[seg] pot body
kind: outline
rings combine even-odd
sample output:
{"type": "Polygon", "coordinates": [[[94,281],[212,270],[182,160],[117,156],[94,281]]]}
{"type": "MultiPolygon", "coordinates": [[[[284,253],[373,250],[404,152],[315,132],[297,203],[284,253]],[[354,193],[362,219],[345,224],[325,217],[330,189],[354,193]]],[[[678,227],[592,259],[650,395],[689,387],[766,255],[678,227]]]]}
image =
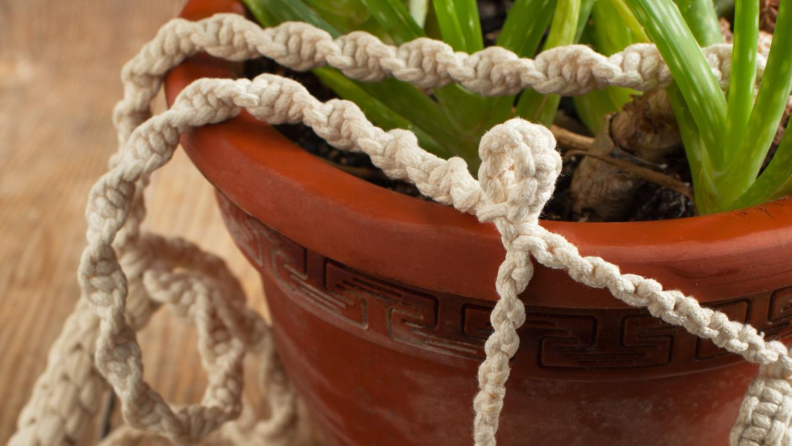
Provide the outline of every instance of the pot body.
{"type": "MultiPolygon", "coordinates": [[[[483,345],[491,330],[488,317],[494,302],[434,291],[371,275],[312,251],[253,218],[220,193],[221,212],[233,237],[262,276],[280,353],[292,380],[320,426],[328,445],[465,445],[471,443],[472,401],[477,389],[475,371],[484,357],[483,345]]],[[[526,295],[527,321],[519,331],[522,346],[514,359],[498,438],[501,445],[548,444],[579,445],[725,445],[744,391],[756,371],[755,367],[683,331],[651,317],[646,311],[631,309],[562,308],[532,305],[526,295]]],[[[717,307],[731,316],[783,336],[790,332],[786,313],[792,300],[792,290],[784,289],[719,302],[717,307]]]]}
{"type": "MultiPolygon", "coordinates": [[[[234,239],[263,279],[277,343],[291,381],[309,408],[327,445],[466,445],[472,443],[472,401],[477,389],[476,373],[490,329],[489,314],[498,298],[493,284],[504,253],[496,230],[452,209],[390,192],[338,171],[290,143],[270,127],[244,114],[234,120],[189,131],[181,143],[197,167],[217,188],[221,212],[234,239]]],[[[756,371],[755,367],[689,334],[615,300],[606,291],[587,288],[558,271],[538,267],[528,289],[521,295],[528,317],[520,332],[521,346],[513,361],[498,437],[499,445],[725,445],[745,389],[756,371]]],[[[599,255],[631,273],[656,278],[668,288],[677,288],[737,320],[750,322],[770,338],[787,339],[792,331],[792,264],[792,200],[780,201],[731,213],[663,222],[602,224],[541,222],[577,245],[583,255],[599,255]]],[[[201,55],[171,71],[165,84],[169,101],[196,78],[235,76],[239,67],[201,55]]],[[[182,15],[195,20],[219,12],[244,11],[234,0],[190,0],[182,15]]]]}

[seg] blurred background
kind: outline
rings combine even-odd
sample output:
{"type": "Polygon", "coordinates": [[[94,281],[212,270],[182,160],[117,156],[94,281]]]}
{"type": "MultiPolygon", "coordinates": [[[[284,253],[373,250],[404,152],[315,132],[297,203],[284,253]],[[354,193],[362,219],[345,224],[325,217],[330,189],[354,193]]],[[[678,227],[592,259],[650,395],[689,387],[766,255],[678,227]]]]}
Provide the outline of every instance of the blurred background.
{"type": "MultiPolygon", "coordinates": [[[[121,98],[120,69],[163,24],[178,13],[182,0],[114,0],[26,1],[0,0],[0,444],[5,444],[14,431],[18,414],[29,396],[35,380],[45,367],[47,351],[80,295],[75,273],[85,241],[84,210],[89,189],[105,170],[109,156],[116,151],[116,137],[111,120],[112,107],[121,98]]],[[[164,234],[183,236],[228,259],[232,269],[239,274],[254,306],[264,305],[259,280],[235,248],[215,208],[213,190],[179,150],[173,160],[154,180],[149,198],[148,227],[164,234]]],[[[165,312],[159,312],[140,336],[144,354],[146,379],[168,399],[177,403],[199,402],[206,382],[195,347],[195,332],[165,312]]],[[[93,444],[102,431],[119,422],[118,410],[109,399],[93,434],[77,444],[93,444]]],[[[164,109],[164,98],[158,98],[155,113],[164,109]]],[[[256,394],[255,384],[250,378],[247,394],[256,394]]]]}

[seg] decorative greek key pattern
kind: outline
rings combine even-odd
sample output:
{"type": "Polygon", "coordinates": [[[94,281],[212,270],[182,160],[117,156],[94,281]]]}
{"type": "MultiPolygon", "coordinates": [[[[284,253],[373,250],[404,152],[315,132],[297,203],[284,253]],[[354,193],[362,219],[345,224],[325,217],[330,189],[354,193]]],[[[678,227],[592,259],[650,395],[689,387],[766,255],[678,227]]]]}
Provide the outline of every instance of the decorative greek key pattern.
{"type": "MultiPolygon", "coordinates": [[[[451,363],[484,360],[483,344],[493,330],[488,319],[494,303],[482,300],[419,289],[368,275],[305,248],[258,222],[221,195],[220,199],[224,216],[234,238],[246,254],[265,275],[269,275],[295,304],[341,329],[397,350],[451,363]]],[[[616,373],[637,369],[657,369],[660,374],[684,373],[706,361],[708,366],[719,367],[739,361],[739,357],[717,347],[710,341],[697,338],[638,309],[572,309],[526,306],[527,320],[520,330],[521,350],[514,360],[516,369],[530,369],[533,376],[558,377],[558,372],[600,369],[616,373]]],[[[792,335],[792,287],[731,300],[715,306],[734,320],[749,322],[765,333],[768,338],[786,338],[792,335]]]]}

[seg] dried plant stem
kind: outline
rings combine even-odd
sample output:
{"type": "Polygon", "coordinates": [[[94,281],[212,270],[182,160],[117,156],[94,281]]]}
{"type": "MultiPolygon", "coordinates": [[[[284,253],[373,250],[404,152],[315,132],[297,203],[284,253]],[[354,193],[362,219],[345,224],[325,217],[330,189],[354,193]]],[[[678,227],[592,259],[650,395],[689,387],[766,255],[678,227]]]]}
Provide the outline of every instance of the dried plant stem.
{"type": "MultiPolygon", "coordinates": [[[[666,92],[662,90],[636,97],[614,116],[607,119],[603,128],[586,151],[591,155],[581,161],[573,176],[571,187],[572,209],[575,216],[591,221],[611,221],[624,219],[629,211],[634,196],[640,186],[647,180],[655,182],[656,177],[643,175],[641,171],[628,168],[637,164],[648,166],[664,164],[670,154],[681,148],[681,138],[666,92]],[[620,160],[629,165],[626,169],[612,162],[606,162],[614,159],[620,160]]],[[[663,185],[671,183],[659,179],[663,185]]],[[[643,167],[654,173],[651,168],[643,167]]]]}
{"type": "Polygon", "coordinates": [[[694,196],[691,187],[686,183],[664,174],[648,168],[637,165],[627,161],[612,157],[598,154],[589,151],[581,150],[571,150],[565,153],[565,157],[582,156],[588,156],[607,163],[629,173],[640,177],[645,180],[677,192],[687,197],[693,202],[694,196]]]}
{"type": "Polygon", "coordinates": [[[557,125],[552,125],[550,129],[556,139],[558,146],[563,150],[572,150],[585,151],[589,150],[594,142],[594,138],[576,133],[557,125]]]}

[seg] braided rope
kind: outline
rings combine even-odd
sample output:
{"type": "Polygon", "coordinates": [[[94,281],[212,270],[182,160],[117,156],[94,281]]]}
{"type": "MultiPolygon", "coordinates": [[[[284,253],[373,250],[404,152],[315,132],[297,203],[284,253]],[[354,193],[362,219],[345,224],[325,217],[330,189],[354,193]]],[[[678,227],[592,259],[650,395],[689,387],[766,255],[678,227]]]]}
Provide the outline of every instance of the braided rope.
{"type": "MultiPolygon", "coordinates": [[[[241,61],[259,57],[267,57],[286,67],[300,71],[326,66],[337,68],[350,78],[370,82],[392,77],[422,88],[436,88],[454,82],[482,95],[495,96],[514,94],[525,89],[534,89],[543,94],[578,95],[609,86],[620,86],[642,91],[654,90],[668,85],[672,79],[668,68],[654,44],[634,44],[608,58],[583,45],[576,45],[554,48],[541,53],[534,59],[520,58],[512,52],[501,47],[490,47],[471,55],[455,52],[446,43],[426,38],[420,38],[397,47],[384,44],[376,37],[364,32],[354,32],[334,39],[326,32],[306,23],[290,22],[266,29],[235,14],[218,14],[196,22],[174,19],[162,27],[155,38],[143,47],[137,56],[126,64],[122,72],[125,95],[114,111],[114,121],[119,131],[119,142],[122,147],[130,132],[150,116],[149,104],[160,87],[165,73],[188,57],[200,52],[232,61],[241,61]]],[[[703,49],[715,76],[723,88],[728,86],[731,61],[731,45],[717,44],[703,49]]],[[[767,60],[763,54],[757,57],[758,76],[762,75],[767,60]]]]}
{"type": "MultiPolygon", "coordinates": [[[[123,150],[113,159],[112,168],[92,189],[86,214],[89,226],[79,277],[84,297],[53,349],[49,364],[19,422],[19,431],[11,444],[59,444],[75,440],[69,429],[85,424],[84,414],[69,420],[62,412],[79,404],[75,398],[55,409],[45,401],[60,387],[58,362],[72,363],[76,357],[88,373],[72,374],[74,393],[96,395],[102,385],[89,365],[93,363],[118,394],[128,425],[184,443],[197,443],[241,411],[241,360],[246,346],[263,352],[275,369],[269,381],[281,384],[278,394],[286,407],[270,434],[282,440],[293,423],[294,398],[278,364],[267,326],[245,306],[240,287],[219,260],[182,241],[172,241],[138,231],[145,212],[141,192],[149,175],[169,160],[181,134],[189,128],[227,120],[245,109],[259,119],[273,124],[302,122],[339,149],[365,152],[389,177],[412,181],[423,194],[496,225],[507,253],[495,282],[500,298],[491,316],[494,332],[485,345],[487,357],[480,367],[474,435],[477,446],[494,445],[511,359],[520,345],[516,331],[525,320],[524,308],[518,297],[532,277],[531,255],[544,266],[566,270],[572,278],[591,287],[605,288],[627,304],[648,309],[650,313],[762,366],[743,403],[731,437],[731,445],[774,445],[790,443],[789,423],[792,412],[792,359],[781,342],[767,342],[753,327],[729,320],[725,314],[701,307],[696,300],[677,291],[665,291],[658,282],[637,275],[621,274],[618,267],[597,257],[582,257],[571,243],[538,225],[540,211],[551,195],[562,164],[552,136],[545,128],[515,119],[495,127],[482,138],[480,149],[482,163],[477,182],[459,157],[445,161],[420,149],[413,133],[399,129],[386,132],[370,123],[356,105],[339,99],[321,103],[294,81],[266,74],[250,80],[198,80],[186,88],[169,111],[150,119],[149,103],[168,69],[199,50],[234,61],[265,54],[292,68],[305,69],[327,63],[363,80],[376,80],[388,75],[425,87],[456,81],[475,91],[504,95],[529,85],[543,92],[574,94],[611,84],[640,89],[656,88],[668,81],[668,72],[651,46],[632,47],[618,57],[604,58],[579,47],[569,47],[532,61],[505,56],[501,50],[489,50],[470,56],[451,53],[445,45],[424,39],[394,49],[358,32],[335,41],[307,25],[287,24],[264,31],[236,16],[220,15],[197,23],[174,20],[124,68],[125,98],[117,107],[114,116],[123,150]],[[174,306],[176,314],[194,321],[199,328],[199,349],[210,378],[202,404],[178,408],[169,405],[143,381],[141,356],[135,333],[162,302],[174,306]],[[46,430],[45,425],[56,411],[64,428],[46,430]],[[78,386],[83,378],[91,387],[78,386]]],[[[716,72],[727,73],[726,46],[707,49],[716,72]]],[[[87,397],[81,413],[96,413],[95,398],[87,397]]]]}

